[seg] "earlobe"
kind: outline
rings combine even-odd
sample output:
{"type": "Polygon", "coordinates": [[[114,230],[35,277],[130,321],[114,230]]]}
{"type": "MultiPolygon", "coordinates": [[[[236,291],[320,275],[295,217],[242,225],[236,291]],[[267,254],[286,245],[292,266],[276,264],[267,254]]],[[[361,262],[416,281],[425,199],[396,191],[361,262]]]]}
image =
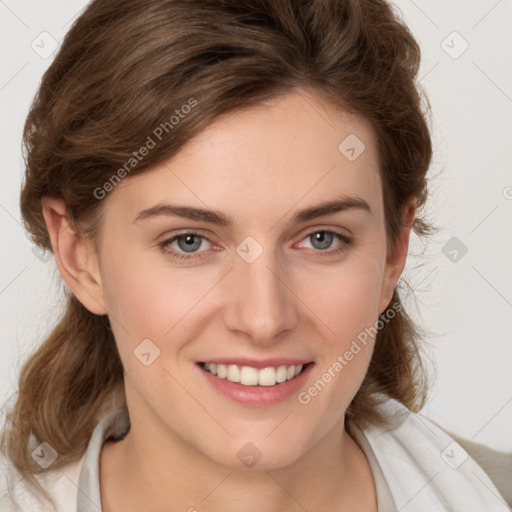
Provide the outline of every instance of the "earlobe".
{"type": "Polygon", "coordinates": [[[92,242],[89,238],[77,234],[74,224],[63,200],[52,198],[42,198],[42,208],[44,217],[51,240],[53,251],[59,271],[70,290],[81,303],[91,312],[98,315],[103,315],[107,314],[98,262],[98,258],[92,242]]]}
{"type": "Polygon", "coordinates": [[[392,299],[394,291],[405,266],[407,257],[411,230],[416,212],[417,204],[417,199],[414,197],[403,207],[402,212],[400,233],[393,253],[388,256],[385,267],[383,283],[379,307],[379,314],[383,313],[389,305],[392,299]]]}

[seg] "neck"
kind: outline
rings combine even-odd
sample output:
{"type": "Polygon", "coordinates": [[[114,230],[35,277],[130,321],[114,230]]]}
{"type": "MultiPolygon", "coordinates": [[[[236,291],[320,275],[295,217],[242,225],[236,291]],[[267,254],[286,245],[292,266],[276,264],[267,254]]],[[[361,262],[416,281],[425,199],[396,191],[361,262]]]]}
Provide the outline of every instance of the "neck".
{"type": "Polygon", "coordinates": [[[143,432],[140,424],[132,420],[130,431],[122,441],[109,440],[103,446],[100,457],[100,480],[102,507],[103,512],[151,510],[155,512],[174,510],[197,512],[220,510],[228,512],[237,511],[242,508],[247,512],[266,510],[279,510],[283,512],[302,510],[319,510],[328,506],[340,511],[356,510],[373,512],[377,510],[374,481],[364,453],[343,427],[343,423],[338,423],[308,451],[291,464],[275,469],[236,469],[219,465],[168,431],[143,432]]]}

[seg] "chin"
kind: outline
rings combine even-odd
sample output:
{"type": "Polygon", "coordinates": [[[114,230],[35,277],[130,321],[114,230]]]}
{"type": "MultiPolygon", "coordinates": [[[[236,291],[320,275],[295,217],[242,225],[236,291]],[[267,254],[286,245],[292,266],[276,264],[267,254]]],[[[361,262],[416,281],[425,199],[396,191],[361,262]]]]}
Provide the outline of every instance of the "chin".
{"type": "Polygon", "coordinates": [[[229,469],[238,471],[242,470],[255,471],[273,470],[283,468],[292,464],[297,461],[306,450],[301,450],[297,442],[289,438],[288,442],[273,442],[263,436],[251,442],[250,437],[233,440],[230,446],[225,446],[220,450],[213,453],[208,453],[204,452],[212,461],[229,469]]]}

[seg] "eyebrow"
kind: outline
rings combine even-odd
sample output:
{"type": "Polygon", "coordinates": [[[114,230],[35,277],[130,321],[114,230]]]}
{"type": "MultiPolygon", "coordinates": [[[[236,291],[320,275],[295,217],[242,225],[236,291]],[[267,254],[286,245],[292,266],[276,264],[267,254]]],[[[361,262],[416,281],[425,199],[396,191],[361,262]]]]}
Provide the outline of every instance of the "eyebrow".
{"type": "MultiPolygon", "coordinates": [[[[234,224],[233,219],[221,212],[214,210],[165,203],[140,211],[133,222],[136,223],[142,220],[164,215],[169,216],[176,216],[184,218],[206,222],[225,227],[230,229],[234,224]]],[[[369,204],[363,199],[359,197],[348,197],[344,196],[335,200],[324,202],[314,206],[298,211],[289,222],[295,224],[344,211],[353,210],[363,211],[372,214],[369,204]]]]}

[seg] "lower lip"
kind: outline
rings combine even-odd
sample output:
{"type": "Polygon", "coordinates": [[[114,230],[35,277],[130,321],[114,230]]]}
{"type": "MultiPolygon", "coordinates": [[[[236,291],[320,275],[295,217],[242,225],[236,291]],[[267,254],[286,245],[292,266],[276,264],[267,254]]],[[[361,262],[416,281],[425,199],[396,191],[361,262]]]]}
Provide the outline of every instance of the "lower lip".
{"type": "Polygon", "coordinates": [[[255,406],[266,406],[276,404],[284,401],[297,393],[304,384],[313,368],[314,363],[309,363],[299,375],[287,381],[271,386],[248,386],[238,383],[234,383],[225,379],[220,378],[203,369],[200,365],[197,365],[198,369],[210,385],[218,392],[237,402],[248,405],[255,406]]]}

